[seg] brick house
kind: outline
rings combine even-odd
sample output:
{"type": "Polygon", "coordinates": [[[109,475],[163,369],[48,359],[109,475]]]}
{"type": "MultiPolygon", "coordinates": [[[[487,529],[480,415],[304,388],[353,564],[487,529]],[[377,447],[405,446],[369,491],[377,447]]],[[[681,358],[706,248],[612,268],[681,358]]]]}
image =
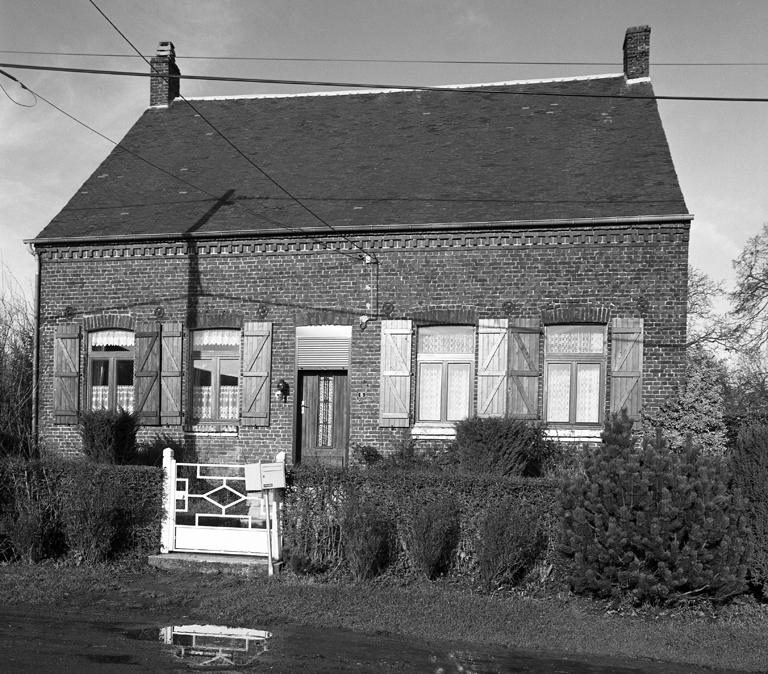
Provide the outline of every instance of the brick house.
{"type": "MultiPolygon", "coordinates": [[[[79,451],[78,411],[119,405],[140,413],[142,440],[183,445],[202,460],[259,460],[283,451],[295,461],[314,457],[346,461],[355,443],[390,449],[407,430],[416,438],[440,442],[452,437],[454,421],[470,415],[543,419],[560,438],[595,439],[607,415],[626,406],[631,415],[655,408],[672,393],[684,375],[689,221],[649,79],[649,27],[626,31],[623,74],[409,90],[180,99],[178,79],[151,77],[151,106],[57,216],[31,243],[38,259],[36,428],[43,446],[66,453],[79,451]]],[[[163,74],[178,75],[173,44],[163,43],[153,63],[163,74]]]]}

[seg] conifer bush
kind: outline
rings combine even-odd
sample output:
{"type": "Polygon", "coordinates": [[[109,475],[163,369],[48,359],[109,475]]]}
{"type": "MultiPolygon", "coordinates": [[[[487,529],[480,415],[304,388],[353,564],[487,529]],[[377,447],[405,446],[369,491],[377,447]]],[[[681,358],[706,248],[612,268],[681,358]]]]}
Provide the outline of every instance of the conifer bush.
{"type": "Polygon", "coordinates": [[[636,444],[631,441],[631,422],[625,417],[611,420],[603,437],[609,440],[585,453],[584,474],[565,479],[560,493],[561,549],[570,564],[569,580],[574,590],[605,596],[627,596],[636,602],[668,603],[687,595],[705,595],[722,600],[745,590],[746,561],[751,548],[743,501],[739,494],[728,491],[730,477],[725,461],[716,456],[703,454],[689,442],[677,452],[671,452],[659,431],[655,439],[636,444]]]}
{"type": "Polygon", "coordinates": [[[98,409],[81,413],[79,419],[79,430],[82,440],[84,454],[94,462],[101,463],[125,465],[136,462],[137,457],[137,447],[136,438],[139,425],[138,414],[129,412],[123,409],[117,410],[98,409]]]}
{"type": "Polygon", "coordinates": [[[380,506],[370,499],[356,494],[348,499],[344,505],[341,526],[343,554],[352,577],[356,580],[367,580],[380,574],[386,567],[390,560],[394,535],[394,527],[382,512],[380,506]]]}
{"type": "Polygon", "coordinates": [[[749,579],[751,583],[761,589],[763,597],[768,598],[768,425],[762,424],[742,425],[731,451],[731,463],[734,484],[748,500],[747,514],[755,548],[749,566],[749,579]]]}
{"type": "Polygon", "coordinates": [[[431,495],[423,504],[414,502],[411,506],[407,545],[408,553],[412,566],[431,580],[447,572],[450,567],[453,554],[458,545],[460,536],[460,512],[457,504],[451,496],[431,495]]]}
{"type": "Polygon", "coordinates": [[[543,426],[524,420],[500,417],[472,417],[456,423],[455,451],[460,466],[463,470],[480,473],[485,472],[495,473],[506,476],[540,476],[546,463],[555,453],[555,444],[546,437],[543,426]]]}

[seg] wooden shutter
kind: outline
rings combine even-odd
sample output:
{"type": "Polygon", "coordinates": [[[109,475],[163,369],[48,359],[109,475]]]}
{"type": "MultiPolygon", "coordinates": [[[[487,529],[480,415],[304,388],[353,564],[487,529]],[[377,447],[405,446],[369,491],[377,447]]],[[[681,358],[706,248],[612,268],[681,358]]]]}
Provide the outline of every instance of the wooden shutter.
{"type": "Polygon", "coordinates": [[[384,427],[408,427],[410,422],[411,363],[412,359],[412,320],[382,320],[381,325],[381,361],[380,384],[380,411],[379,426],[384,427]]]}
{"type": "Polygon", "coordinates": [[[509,400],[508,409],[510,417],[525,419],[539,419],[539,395],[540,363],[539,352],[540,322],[538,318],[530,319],[510,319],[509,332],[509,400]]]}
{"type": "Polygon", "coordinates": [[[79,399],[80,345],[80,330],[78,325],[73,322],[56,326],[54,336],[54,422],[60,424],[74,424],[78,423],[79,399]]]}
{"type": "Polygon", "coordinates": [[[611,368],[611,400],[610,409],[611,413],[619,413],[625,407],[631,420],[639,421],[642,404],[643,330],[643,318],[615,318],[612,322],[611,351],[612,349],[611,368]]]}
{"type": "Polygon", "coordinates": [[[165,425],[179,425],[183,422],[182,403],[182,345],[183,335],[182,324],[178,322],[169,322],[163,324],[161,328],[161,370],[160,403],[160,422],[165,425]]]}
{"type": "Polygon", "coordinates": [[[160,332],[159,325],[153,321],[139,321],[136,326],[135,341],[135,395],[136,401],[135,410],[138,414],[139,420],[142,425],[160,425],[160,332]]]}
{"type": "Polygon", "coordinates": [[[270,394],[272,335],[272,324],[268,322],[246,322],[244,326],[243,341],[243,382],[242,389],[243,393],[242,424],[249,426],[268,426],[270,421],[270,394]]]}
{"type": "Polygon", "coordinates": [[[507,372],[508,350],[508,319],[480,319],[478,329],[478,376],[477,413],[478,417],[505,416],[507,408],[507,372]]]}

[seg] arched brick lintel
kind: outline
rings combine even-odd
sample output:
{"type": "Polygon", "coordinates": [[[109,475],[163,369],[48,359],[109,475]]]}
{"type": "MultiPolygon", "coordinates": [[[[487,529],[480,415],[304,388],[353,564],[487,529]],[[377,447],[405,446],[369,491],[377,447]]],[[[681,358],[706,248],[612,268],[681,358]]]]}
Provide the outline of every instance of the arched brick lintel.
{"type": "Polygon", "coordinates": [[[411,317],[417,324],[424,325],[477,325],[477,312],[473,309],[429,309],[412,313],[411,317]]]}
{"type": "Polygon", "coordinates": [[[133,316],[125,314],[97,314],[83,317],[83,324],[84,330],[88,332],[105,329],[116,329],[135,330],[135,320],[133,316]]]}
{"type": "Polygon", "coordinates": [[[606,307],[579,306],[575,307],[564,307],[542,311],[542,320],[545,325],[590,323],[607,324],[610,319],[610,309],[606,307]]]}

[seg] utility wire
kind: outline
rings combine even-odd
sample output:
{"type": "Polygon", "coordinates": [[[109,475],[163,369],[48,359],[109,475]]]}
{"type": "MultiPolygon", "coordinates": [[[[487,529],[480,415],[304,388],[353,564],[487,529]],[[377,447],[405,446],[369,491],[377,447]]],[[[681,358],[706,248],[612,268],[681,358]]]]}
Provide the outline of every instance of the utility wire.
{"type": "MultiPolygon", "coordinates": [[[[362,253],[361,261],[372,258],[377,261],[374,253],[367,251],[339,231],[312,210],[280,184],[243,152],[194,106],[183,96],[179,94],[180,98],[205,122],[238,154],[276,187],[289,197],[292,201],[338,236],[344,239],[362,253]]],[[[158,76],[163,77],[169,84],[172,77],[161,74],[150,61],[146,59],[127,37],[106,15],[93,0],[88,0],[92,5],[131,47],[152,69],[158,76]]]]}
{"type": "MultiPolygon", "coordinates": [[[[177,181],[216,200],[220,199],[221,197],[170,172],[154,163],[90,126],[14,78],[12,78],[37,99],[41,100],[70,119],[128,154],[177,181]]],[[[300,233],[309,238],[318,240],[326,250],[333,251],[359,262],[359,256],[350,254],[338,249],[330,247],[321,237],[307,232],[301,228],[296,228],[285,225],[257,212],[253,211],[234,201],[233,205],[247,213],[285,230],[290,234],[300,233]]],[[[0,74],[11,76],[0,69],[0,74]]]]}
{"type": "MultiPolygon", "coordinates": [[[[27,108],[36,107],[38,100],[34,93],[30,91],[35,101],[31,104],[24,104],[19,102],[14,99],[0,82],[0,88],[9,100],[16,105],[27,108]]],[[[8,73],[0,69],[0,74],[1,74],[18,83],[22,89],[29,91],[26,86],[17,79],[8,73]]]]}
{"type": "MultiPolygon", "coordinates": [[[[177,60],[222,60],[245,61],[278,62],[358,63],[426,64],[447,65],[492,65],[561,66],[621,66],[621,62],[576,62],[530,61],[476,60],[403,59],[345,58],[274,57],[207,56],[203,55],[177,56],[177,60]]],[[[123,54],[33,51],[15,50],[0,50],[0,53],[30,55],[122,58],[148,58],[140,54],[123,54]]],[[[652,62],[651,67],[731,67],[768,66],[768,62],[714,62],[710,63],[672,62],[660,63],[652,62]]]]}
{"type": "MultiPolygon", "coordinates": [[[[296,80],[195,75],[178,75],[179,80],[195,80],[322,87],[329,87],[353,89],[390,89],[410,91],[433,91],[469,94],[552,97],[587,98],[602,98],[628,100],[664,100],[718,102],[743,102],[766,103],[768,98],[750,97],[681,96],[665,95],[635,95],[525,91],[503,91],[484,88],[437,86],[430,86],[366,83],[335,82],[311,80],[296,80]]],[[[0,68],[15,68],[31,70],[138,77],[155,77],[162,76],[152,73],[44,66],[39,66],[26,64],[0,63],[0,68]]],[[[179,97],[192,106],[187,98],[179,97]]],[[[167,79],[176,79],[175,75],[167,79]]]]}

